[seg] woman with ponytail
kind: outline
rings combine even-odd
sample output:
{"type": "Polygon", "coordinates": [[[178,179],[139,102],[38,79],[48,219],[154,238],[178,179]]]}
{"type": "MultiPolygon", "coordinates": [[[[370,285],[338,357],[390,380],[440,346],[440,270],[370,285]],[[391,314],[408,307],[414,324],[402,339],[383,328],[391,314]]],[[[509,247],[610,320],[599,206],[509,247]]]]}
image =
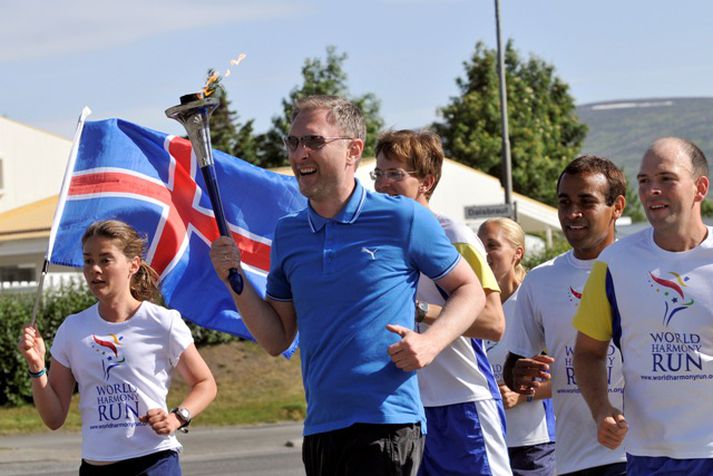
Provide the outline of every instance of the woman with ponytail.
{"type": "Polygon", "coordinates": [[[50,369],[45,368],[45,344],[36,327],[25,325],[18,347],[28,364],[34,403],[44,423],[51,429],[59,429],[65,423],[75,382],[79,387],[82,424],[82,459],[79,475],[181,475],[178,453],[181,447],[174,434],[179,429],[186,432],[192,418],[206,408],[216,395],[216,384],[209,369],[195,347],[190,331],[177,312],[160,306],[161,294],[157,287],[158,274],[144,261],[145,242],[131,226],[117,220],[95,222],[85,231],[82,241],[84,260],[83,272],[88,286],[98,303],[83,311],[67,317],[57,331],[52,345],[50,369]],[[166,399],[174,366],[187,383],[190,391],[178,407],[168,412],[166,399]]]}
{"type": "Polygon", "coordinates": [[[554,474],[555,467],[554,452],[555,431],[553,406],[550,399],[551,393],[549,382],[545,385],[540,386],[534,396],[527,396],[514,392],[503,382],[502,369],[507,353],[508,330],[514,318],[518,289],[525,276],[526,272],[521,263],[525,253],[525,235],[519,224],[509,218],[494,218],[486,221],[480,226],[478,234],[486,249],[488,262],[498,282],[506,323],[506,330],[500,342],[488,342],[488,357],[498,381],[503,403],[506,410],[507,431],[506,438],[513,475],[548,476],[554,474]]]}

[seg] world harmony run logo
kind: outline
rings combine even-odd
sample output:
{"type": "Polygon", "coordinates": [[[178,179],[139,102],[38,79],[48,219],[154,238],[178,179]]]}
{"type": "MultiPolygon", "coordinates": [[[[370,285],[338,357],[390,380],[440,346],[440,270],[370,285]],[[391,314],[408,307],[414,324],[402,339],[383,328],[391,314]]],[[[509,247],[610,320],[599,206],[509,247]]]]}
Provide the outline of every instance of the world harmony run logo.
{"type": "Polygon", "coordinates": [[[679,312],[692,306],[695,301],[691,298],[686,299],[684,288],[687,288],[688,277],[672,271],[665,273],[674,277],[673,281],[659,276],[654,275],[653,272],[649,272],[650,281],[649,279],[650,286],[663,296],[665,300],[665,307],[663,320],[664,325],[668,326],[672,318],[679,312]]]}
{"type": "Polygon", "coordinates": [[[111,334],[107,336],[100,336],[92,335],[93,341],[91,345],[94,350],[102,355],[102,367],[105,379],[108,381],[112,369],[122,364],[126,361],[122,351],[123,340],[123,336],[118,336],[115,334],[111,334]]]}
{"type": "Polygon", "coordinates": [[[581,300],[582,296],[582,293],[577,291],[571,286],[570,286],[568,290],[568,298],[570,302],[574,302],[576,306],[577,305],[578,305],[581,300]]]}

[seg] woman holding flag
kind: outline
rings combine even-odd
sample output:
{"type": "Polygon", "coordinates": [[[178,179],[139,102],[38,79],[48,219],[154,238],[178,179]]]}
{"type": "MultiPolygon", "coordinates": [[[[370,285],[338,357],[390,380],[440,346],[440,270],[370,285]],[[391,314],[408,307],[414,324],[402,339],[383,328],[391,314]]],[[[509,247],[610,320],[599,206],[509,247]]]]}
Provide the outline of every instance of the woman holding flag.
{"type": "Polygon", "coordinates": [[[25,325],[18,347],[28,364],[34,402],[43,422],[51,429],[59,429],[66,421],[75,381],[79,387],[82,424],[82,459],[80,475],[103,474],[181,475],[178,453],[181,446],[174,434],[179,429],[186,432],[192,417],[200,413],[216,397],[216,385],[211,372],[195,347],[190,331],[177,312],[155,304],[161,296],[157,286],[158,275],[144,260],[145,242],[132,227],[122,222],[113,220],[94,223],[86,231],[82,239],[84,262],[83,272],[88,286],[98,303],[83,311],[67,317],[57,331],[51,349],[51,363],[49,371],[45,366],[45,344],[35,325],[25,325]],[[190,388],[182,404],[168,412],[166,401],[172,370],[175,366],[190,388]]]}

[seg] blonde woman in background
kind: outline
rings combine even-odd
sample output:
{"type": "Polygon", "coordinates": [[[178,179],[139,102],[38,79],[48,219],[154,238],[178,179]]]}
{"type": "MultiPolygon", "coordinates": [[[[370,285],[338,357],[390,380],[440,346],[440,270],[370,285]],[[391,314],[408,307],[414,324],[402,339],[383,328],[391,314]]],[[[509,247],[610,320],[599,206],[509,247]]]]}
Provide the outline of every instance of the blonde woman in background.
{"type": "Polygon", "coordinates": [[[525,238],[523,230],[515,221],[507,218],[494,218],[486,221],[480,226],[478,234],[486,249],[488,262],[498,282],[506,323],[506,330],[501,342],[488,342],[488,356],[499,384],[504,406],[506,410],[507,432],[506,438],[513,474],[547,476],[554,474],[554,414],[550,398],[551,392],[549,385],[539,387],[534,396],[528,396],[517,393],[508,388],[503,381],[502,374],[503,365],[507,354],[507,345],[503,345],[508,335],[509,322],[514,315],[518,288],[527,273],[521,263],[525,253],[525,238]]]}

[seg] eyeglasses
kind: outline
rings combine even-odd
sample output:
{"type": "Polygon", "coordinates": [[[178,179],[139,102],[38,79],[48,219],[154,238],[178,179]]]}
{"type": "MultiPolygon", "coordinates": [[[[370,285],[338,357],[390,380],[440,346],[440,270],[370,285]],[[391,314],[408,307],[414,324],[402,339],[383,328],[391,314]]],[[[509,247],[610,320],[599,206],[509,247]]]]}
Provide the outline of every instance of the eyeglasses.
{"type": "Polygon", "coordinates": [[[292,152],[296,151],[300,144],[312,150],[319,150],[329,143],[339,140],[352,140],[352,137],[326,137],[318,135],[307,135],[299,137],[290,135],[282,138],[287,149],[292,152]]]}
{"type": "Polygon", "coordinates": [[[398,182],[410,175],[416,173],[416,171],[407,171],[401,168],[381,170],[377,168],[369,172],[369,174],[372,180],[377,181],[383,178],[385,178],[391,181],[398,182]]]}

